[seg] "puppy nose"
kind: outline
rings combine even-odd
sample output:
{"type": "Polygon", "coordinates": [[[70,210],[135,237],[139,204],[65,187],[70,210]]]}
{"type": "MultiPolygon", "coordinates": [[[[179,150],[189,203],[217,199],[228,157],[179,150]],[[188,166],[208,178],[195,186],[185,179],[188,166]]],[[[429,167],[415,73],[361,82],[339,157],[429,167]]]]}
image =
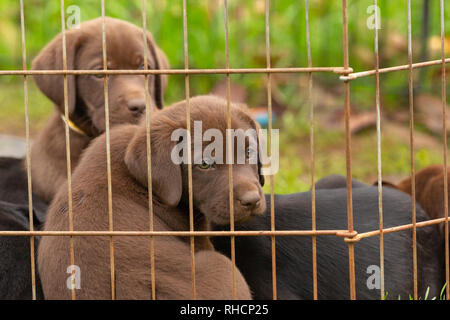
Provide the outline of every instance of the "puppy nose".
{"type": "Polygon", "coordinates": [[[130,111],[135,114],[140,114],[144,111],[146,106],[144,98],[134,98],[136,99],[132,99],[127,102],[127,106],[130,111]]]}
{"type": "Polygon", "coordinates": [[[243,194],[243,195],[238,198],[240,205],[247,209],[253,209],[259,206],[260,202],[260,196],[258,191],[250,191],[243,194]]]}

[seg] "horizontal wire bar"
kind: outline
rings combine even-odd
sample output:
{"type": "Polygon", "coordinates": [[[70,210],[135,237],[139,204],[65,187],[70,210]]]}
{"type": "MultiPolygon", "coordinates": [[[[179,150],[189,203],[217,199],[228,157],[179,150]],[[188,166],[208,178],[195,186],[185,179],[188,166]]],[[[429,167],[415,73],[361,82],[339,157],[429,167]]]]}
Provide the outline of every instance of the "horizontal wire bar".
{"type": "MultiPolygon", "coordinates": [[[[362,233],[358,233],[357,236],[351,237],[345,240],[348,241],[358,241],[364,238],[366,238],[379,235],[380,234],[380,230],[373,230],[375,231],[371,231],[362,233]]],[[[414,224],[410,223],[412,224],[409,224],[398,226],[383,229],[383,234],[391,233],[401,231],[409,230],[414,228],[414,224]]],[[[446,218],[437,218],[439,219],[434,219],[420,222],[416,222],[415,226],[417,227],[415,228],[425,227],[437,224],[444,223],[446,220],[446,218]]]]}
{"type": "Polygon", "coordinates": [[[314,67],[310,68],[304,67],[306,68],[240,68],[204,69],[179,69],[137,70],[0,70],[0,75],[116,75],[114,74],[122,75],[133,74],[137,75],[156,74],[180,74],[184,75],[191,74],[235,74],[258,73],[298,73],[321,72],[330,72],[338,74],[348,74],[354,71],[350,68],[346,69],[342,67],[314,67]]]}
{"type": "MultiPolygon", "coordinates": [[[[379,235],[380,229],[362,233],[352,232],[346,230],[335,229],[337,230],[296,230],[254,231],[0,231],[0,236],[312,236],[333,235],[346,238],[346,241],[358,241],[361,239],[379,235]]],[[[415,223],[417,228],[425,227],[445,222],[447,218],[439,218],[415,223]]],[[[404,225],[398,226],[383,229],[383,234],[412,229],[414,224],[408,224],[404,225]]]]}
{"type": "Polygon", "coordinates": [[[344,237],[351,237],[356,235],[356,232],[350,233],[346,230],[318,230],[314,231],[306,230],[284,230],[270,231],[265,231],[152,231],[73,231],[0,231],[0,236],[70,236],[181,236],[185,237],[192,236],[274,236],[299,236],[322,235],[334,235],[344,237]]]}
{"type": "MultiPolygon", "coordinates": [[[[358,78],[375,75],[377,72],[374,68],[373,70],[363,71],[361,72],[351,73],[346,76],[340,76],[340,80],[346,81],[350,80],[354,80],[358,78]]],[[[422,62],[412,64],[412,69],[416,69],[421,68],[438,65],[442,65],[442,59],[437,60],[433,60],[422,62]]],[[[410,67],[409,63],[405,65],[395,66],[393,67],[381,68],[377,71],[381,74],[398,71],[408,70],[410,67]]],[[[446,58],[444,63],[450,63],[450,58],[446,58]]]]}
{"type": "MultiPolygon", "coordinates": [[[[267,230],[255,231],[0,231],[0,236],[312,236],[333,235],[346,238],[347,241],[359,241],[360,239],[379,235],[380,231],[379,229],[362,233],[356,231],[350,232],[345,229],[337,229],[333,230],[279,230],[271,231],[267,230]]],[[[415,223],[417,228],[425,227],[446,222],[446,218],[439,218],[415,223]]],[[[383,229],[383,234],[412,229],[414,224],[404,224],[406,225],[397,226],[383,229]]]]}

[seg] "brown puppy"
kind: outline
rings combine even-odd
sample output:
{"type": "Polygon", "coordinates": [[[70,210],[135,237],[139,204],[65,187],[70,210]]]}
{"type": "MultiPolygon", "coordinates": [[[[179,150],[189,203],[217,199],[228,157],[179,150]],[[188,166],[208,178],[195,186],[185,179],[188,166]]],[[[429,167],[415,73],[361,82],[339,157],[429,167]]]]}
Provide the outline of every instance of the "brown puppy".
{"type": "MultiPolygon", "coordinates": [[[[60,114],[64,114],[64,86],[63,75],[42,75],[35,77],[37,85],[48,98],[54,102],[56,111],[34,142],[31,152],[33,190],[44,202],[50,202],[56,192],[67,178],[65,135],[65,126],[60,114]]],[[[75,124],[70,132],[71,162],[74,169],[82,152],[92,139],[105,131],[104,88],[104,80],[102,75],[67,75],[69,119],[75,124]]],[[[106,34],[107,62],[109,70],[130,69],[143,69],[144,43],[142,29],[123,21],[107,17],[105,22],[106,34]]],[[[110,75],[108,84],[109,94],[110,126],[125,123],[137,123],[145,108],[145,77],[141,75],[110,75]]],[[[86,70],[94,70],[103,69],[102,36],[102,19],[98,18],[81,24],[79,29],[73,29],[66,32],[67,68],[71,70],[79,69],[86,70]]],[[[33,62],[33,70],[63,70],[62,35],[60,34],[43,49],[33,62]]],[[[156,45],[151,34],[147,33],[148,48],[147,52],[149,69],[165,69],[169,68],[166,56],[156,45]]],[[[152,100],[151,105],[161,108],[163,103],[163,93],[167,84],[167,75],[149,76],[149,89],[152,100]]]]}
{"type": "MultiPolygon", "coordinates": [[[[425,211],[430,218],[430,219],[445,218],[444,197],[444,174],[442,165],[431,165],[419,171],[415,174],[415,186],[416,200],[425,211]]],[[[411,187],[411,177],[409,177],[404,179],[397,184],[394,184],[383,180],[383,185],[397,189],[411,195],[412,192],[411,187]]],[[[442,236],[444,233],[444,225],[443,223],[439,225],[442,236]]],[[[448,176],[448,183],[450,183],[450,176],[448,176]]],[[[450,174],[450,170],[448,170],[448,174],[450,174]]],[[[449,186],[449,193],[450,191],[450,184],[449,186]]]]}
{"type": "MultiPolygon", "coordinates": [[[[186,103],[182,101],[153,115],[151,121],[152,192],[155,231],[189,231],[188,169],[186,164],[173,163],[173,151],[179,140],[173,142],[172,135],[175,130],[186,127],[186,103]]],[[[150,229],[149,222],[146,138],[145,124],[138,125],[124,125],[111,130],[112,201],[114,231],[146,231],[150,229]]],[[[108,210],[105,137],[101,136],[87,149],[73,175],[73,220],[74,230],[109,230],[108,210]]],[[[198,231],[209,230],[210,223],[222,225],[229,222],[228,164],[214,163],[202,155],[210,142],[202,142],[199,164],[192,163],[192,174],[194,229],[198,231]]],[[[121,299],[150,299],[151,295],[150,241],[148,237],[118,236],[114,238],[115,278],[116,298],[121,299]]],[[[190,252],[189,238],[170,236],[159,236],[154,238],[155,256],[156,299],[192,299],[190,252]]],[[[80,269],[80,289],[76,290],[77,299],[111,299],[109,237],[86,237],[74,237],[74,262],[80,269]]],[[[213,250],[208,237],[195,237],[196,299],[232,299],[232,265],[229,259],[213,250]]],[[[38,256],[38,265],[44,293],[46,299],[70,299],[71,293],[66,284],[70,262],[69,237],[46,237],[41,240],[38,256]]],[[[243,164],[233,164],[234,217],[237,222],[265,213],[265,203],[258,163],[251,164],[247,157],[243,164]]],[[[202,121],[202,132],[215,127],[226,138],[227,118],[226,101],[213,96],[201,96],[190,99],[191,115],[191,133],[195,128],[194,121],[202,121]]],[[[69,230],[69,220],[66,188],[62,187],[51,203],[44,230],[69,230]]],[[[243,107],[231,104],[231,128],[236,129],[257,129],[257,125],[243,107]]],[[[237,299],[251,299],[250,291],[241,273],[236,271],[237,299]]],[[[255,151],[249,142],[253,138],[246,136],[245,154],[255,151]]],[[[199,154],[194,145],[196,140],[194,132],[192,141],[192,157],[198,159],[199,154]]],[[[233,154],[238,157],[239,150],[233,154]]]]}

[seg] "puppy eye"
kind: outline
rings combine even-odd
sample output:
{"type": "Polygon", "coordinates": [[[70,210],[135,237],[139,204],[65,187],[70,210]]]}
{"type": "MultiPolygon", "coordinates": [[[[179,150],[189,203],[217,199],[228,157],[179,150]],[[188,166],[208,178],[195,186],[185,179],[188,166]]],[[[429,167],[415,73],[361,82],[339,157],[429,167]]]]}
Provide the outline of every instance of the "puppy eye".
{"type": "Polygon", "coordinates": [[[246,158],[249,159],[254,155],[254,150],[253,150],[249,148],[247,148],[246,153],[246,158]]]}
{"type": "Polygon", "coordinates": [[[144,70],[145,69],[145,65],[144,64],[140,64],[142,65],[138,68],[141,70],[144,70]]]}
{"type": "MultiPolygon", "coordinates": [[[[98,78],[104,78],[104,75],[102,74],[92,74],[93,77],[98,78]]],[[[101,66],[98,67],[94,69],[96,71],[103,70],[103,67],[99,67],[101,66]]]]}
{"type": "Polygon", "coordinates": [[[201,164],[198,165],[199,168],[205,170],[212,168],[212,167],[214,164],[215,163],[211,160],[203,160],[201,164]]]}

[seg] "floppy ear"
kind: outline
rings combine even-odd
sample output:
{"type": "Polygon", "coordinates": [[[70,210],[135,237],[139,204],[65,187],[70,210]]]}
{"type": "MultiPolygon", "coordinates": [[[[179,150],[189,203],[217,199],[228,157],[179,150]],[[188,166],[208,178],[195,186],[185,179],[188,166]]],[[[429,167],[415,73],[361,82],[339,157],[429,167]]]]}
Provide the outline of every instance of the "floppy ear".
{"type": "MultiPolygon", "coordinates": [[[[32,70],[63,70],[63,59],[62,38],[62,34],[59,34],[56,38],[51,41],[39,54],[33,61],[32,70]]],[[[43,93],[59,107],[60,112],[64,112],[64,75],[36,75],[34,78],[38,86],[43,93]]],[[[72,70],[76,69],[75,62],[76,54],[81,42],[81,34],[79,30],[75,29],[66,32],[66,45],[67,69],[72,70]]],[[[76,86],[75,75],[67,75],[68,89],[68,101],[69,113],[73,113],[76,105],[76,86]]]]}
{"type": "MultiPolygon", "coordinates": [[[[147,40],[149,48],[150,53],[155,63],[155,70],[169,69],[170,67],[168,60],[166,56],[162,50],[157,46],[152,37],[150,33],[147,33],[147,40]]],[[[154,88],[155,102],[158,108],[158,109],[162,109],[164,102],[164,93],[167,87],[168,81],[168,75],[157,74],[155,77],[154,88]]]]}
{"type": "Polygon", "coordinates": [[[261,186],[264,186],[265,182],[265,178],[263,174],[262,173],[262,164],[260,154],[261,151],[262,153],[262,146],[265,142],[261,133],[261,127],[257,121],[252,117],[250,113],[250,109],[248,107],[245,103],[233,103],[233,107],[234,106],[241,110],[245,112],[252,123],[252,127],[256,132],[258,144],[257,146],[258,154],[258,168],[259,182],[261,186]]]}
{"type": "MultiPolygon", "coordinates": [[[[265,182],[265,178],[263,174],[262,173],[262,165],[260,153],[263,150],[261,145],[266,144],[261,132],[261,128],[258,122],[252,118],[251,118],[253,122],[253,125],[256,131],[258,142],[258,168],[259,182],[261,186],[264,186],[265,182]]],[[[248,107],[246,105],[242,104],[241,109],[245,107],[248,111],[248,107]]]]}
{"type": "MultiPolygon", "coordinates": [[[[151,132],[151,156],[152,166],[151,170],[152,178],[152,193],[155,195],[165,204],[172,207],[176,207],[181,199],[182,191],[182,184],[181,167],[173,162],[171,158],[171,153],[174,143],[170,139],[172,130],[165,128],[159,128],[165,125],[161,123],[152,123],[151,132]]],[[[147,147],[146,131],[146,127],[140,127],[128,146],[125,155],[125,162],[129,171],[142,186],[148,187],[147,147]]]]}
{"type": "MultiPolygon", "coordinates": [[[[258,155],[258,166],[259,182],[261,186],[264,186],[265,182],[265,178],[263,174],[262,173],[262,165],[261,160],[259,154],[258,155]]],[[[258,154],[262,149],[260,146],[260,144],[265,143],[261,135],[258,132],[258,154]]],[[[258,126],[257,129],[258,130],[259,130],[258,126]]]]}

